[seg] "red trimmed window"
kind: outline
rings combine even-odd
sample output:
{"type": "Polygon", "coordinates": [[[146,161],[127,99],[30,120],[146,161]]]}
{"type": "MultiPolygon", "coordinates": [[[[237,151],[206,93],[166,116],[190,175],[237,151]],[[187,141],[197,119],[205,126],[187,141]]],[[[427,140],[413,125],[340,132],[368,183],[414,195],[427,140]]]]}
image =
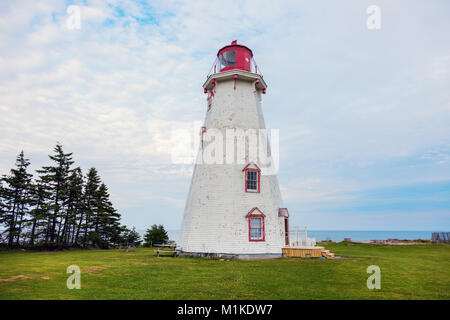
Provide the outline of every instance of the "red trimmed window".
{"type": "Polygon", "coordinates": [[[213,92],[209,91],[208,93],[207,102],[207,111],[209,111],[211,109],[212,103],[213,92]]]}
{"type": "Polygon", "coordinates": [[[245,191],[248,192],[255,192],[259,193],[260,191],[260,169],[255,165],[253,165],[257,168],[249,168],[250,164],[244,168],[245,180],[245,191]]]}
{"type": "Polygon", "coordinates": [[[202,126],[200,130],[201,142],[201,147],[203,150],[204,135],[206,132],[206,127],[204,126],[202,126]]]}
{"type": "Polygon", "coordinates": [[[265,216],[264,215],[260,210],[255,207],[251,210],[247,216],[248,220],[249,230],[249,241],[265,241],[265,225],[264,220],[265,216]]]}

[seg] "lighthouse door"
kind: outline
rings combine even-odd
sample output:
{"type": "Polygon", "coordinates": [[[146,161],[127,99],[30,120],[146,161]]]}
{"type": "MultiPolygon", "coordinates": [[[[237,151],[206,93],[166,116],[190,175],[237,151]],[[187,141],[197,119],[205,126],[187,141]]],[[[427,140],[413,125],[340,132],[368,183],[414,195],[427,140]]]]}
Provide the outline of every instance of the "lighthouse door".
{"type": "Polygon", "coordinates": [[[290,245],[289,236],[289,226],[288,217],[285,217],[284,221],[285,233],[285,245],[288,246],[290,245]]]}

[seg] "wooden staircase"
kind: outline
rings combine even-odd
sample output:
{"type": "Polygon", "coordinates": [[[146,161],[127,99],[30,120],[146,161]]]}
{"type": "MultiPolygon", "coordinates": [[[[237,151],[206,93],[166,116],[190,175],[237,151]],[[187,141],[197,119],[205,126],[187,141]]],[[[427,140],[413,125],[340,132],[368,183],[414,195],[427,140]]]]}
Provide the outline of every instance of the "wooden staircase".
{"type": "Polygon", "coordinates": [[[327,259],[333,259],[334,257],[334,253],[331,253],[330,250],[326,250],[324,248],[321,252],[323,258],[324,257],[327,259]]]}

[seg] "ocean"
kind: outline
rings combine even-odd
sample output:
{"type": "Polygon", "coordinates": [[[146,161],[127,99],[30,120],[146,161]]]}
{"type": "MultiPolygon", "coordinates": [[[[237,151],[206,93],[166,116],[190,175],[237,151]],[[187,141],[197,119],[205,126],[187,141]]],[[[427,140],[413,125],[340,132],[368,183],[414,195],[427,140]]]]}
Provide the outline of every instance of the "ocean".
{"type": "MultiPolygon", "coordinates": [[[[386,240],[386,239],[390,238],[402,240],[414,240],[419,239],[426,240],[430,240],[432,232],[440,232],[438,231],[357,231],[353,230],[349,231],[341,230],[308,230],[308,237],[317,239],[315,241],[331,240],[337,242],[343,241],[346,238],[350,238],[354,241],[386,240]]],[[[178,239],[179,230],[168,230],[169,239],[175,241],[179,240],[178,239]]]]}

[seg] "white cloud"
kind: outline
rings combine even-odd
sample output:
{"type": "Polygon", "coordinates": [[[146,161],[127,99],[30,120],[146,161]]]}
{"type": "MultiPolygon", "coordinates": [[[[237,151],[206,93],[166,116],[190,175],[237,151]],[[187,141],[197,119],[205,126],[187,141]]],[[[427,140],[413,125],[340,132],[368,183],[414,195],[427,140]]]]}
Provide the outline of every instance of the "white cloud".
{"type": "MultiPolygon", "coordinates": [[[[251,47],[269,85],[263,104],[268,127],[280,129],[282,160],[280,170],[286,202],[297,201],[299,190],[301,202],[351,202],[356,189],[370,185],[382,186],[391,182],[383,178],[384,167],[396,162],[431,157],[438,159],[422,170],[404,168],[393,173],[392,180],[405,181],[404,176],[420,182],[437,176],[448,167],[448,148],[450,137],[449,45],[445,33],[450,27],[444,2],[417,4],[406,2],[378,1],[382,11],[382,27],[379,32],[366,29],[366,9],[370,1],[312,2],[287,1],[282,4],[271,1],[207,1],[153,1],[149,3],[130,1],[75,1],[81,8],[81,30],[68,30],[66,26],[66,3],[58,0],[42,2],[14,1],[0,6],[0,145],[0,173],[5,173],[21,148],[42,161],[56,141],[61,141],[83,165],[96,165],[101,169],[119,206],[125,206],[124,194],[138,182],[156,194],[147,200],[153,204],[168,196],[168,190],[151,184],[161,178],[176,177],[179,200],[166,200],[179,210],[179,201],[183,202],[191,167],[172,167],[170,156],[175,140],[170,135],[174,128],[186,127],[204,118],[205,104],[201,86],[219,48],[235,39],[251,47]],[[378,170],[378,174],[364,177],[371,170],[378,170]]],[[[146,204],[146,192],[138,200],[146,204]]],[[[449,173],[441,173],[443,179],[450,179],[449,173]]]]}

